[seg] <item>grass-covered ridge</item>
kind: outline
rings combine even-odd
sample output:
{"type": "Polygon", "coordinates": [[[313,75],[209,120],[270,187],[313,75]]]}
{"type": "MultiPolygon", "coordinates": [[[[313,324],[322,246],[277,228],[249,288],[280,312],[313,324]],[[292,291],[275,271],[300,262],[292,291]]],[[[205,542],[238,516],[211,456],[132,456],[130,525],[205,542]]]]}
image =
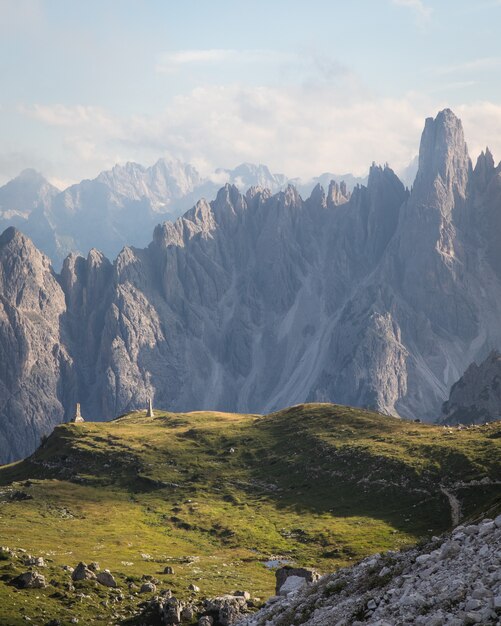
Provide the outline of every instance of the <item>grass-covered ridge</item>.
{"type": "Polygon", "coordinates": [[[137,412],[108,423],[67,424],[58,426],[43,446],[29,459],[0,469],[0,544],[46,558],[49,566],[39,571],[55,583],[43,590],[16,591],[8,582],[26,568],[16,559],[0,560],[0,624],[26,624],[23,614],[42,624],[57,616],[65,625],[75,615],[81,623],[112,624],[126,618],[145,597],[129,591],[130,583],[139,583],[143,575],[157,577],[160,588],[169,588],[180,597],[189,597],[188,584],[195,583],[205,597],[243,588],[263,599],[273,593],[274,574],[262,563],[275,555],[327,571],[374,552],[404,547],[424,536],[445,531],[451,524],[450,503],[442,489],[459,497],[463,516],[472,516],[499,505],[501,470],[501,422],[459,430],[404,421],[366,411],[327,404],[310,404],[294,407],[266,416],[203,412],[180,414],[157,411],[154,419],[137,412]],[[125,599],[114,603],[112,592],[94,583],[78,584],[75,591],[65,589],[70,575],[61,568],[82,561],[97,561],[115,575],[125,599]],[[161,574],[166,564],[174,567],[174,575],[161,574]],[[32,499],[16,500],[15,491],[29,495],[32,499]]]}

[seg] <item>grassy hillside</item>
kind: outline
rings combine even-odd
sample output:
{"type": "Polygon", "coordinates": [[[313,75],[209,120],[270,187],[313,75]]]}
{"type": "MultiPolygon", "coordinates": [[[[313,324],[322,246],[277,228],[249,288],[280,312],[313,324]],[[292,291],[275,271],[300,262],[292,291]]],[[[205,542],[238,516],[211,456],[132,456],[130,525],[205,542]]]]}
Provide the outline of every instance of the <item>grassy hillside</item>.
{"type": "Polygon", "coordinates": [[[136,592],[144,576],[158,579],[160,589],[170,588],[177,596],[188,599],[190,582],[200,587],[199,598],[244,589],[263,600],[274,592],[274,573],[264,562],[277,557],[329,571],[374,552],[402,548],[425,536],[442,532],[451,525],[451,504],[443,489],[459,501],[463,518],[499,508],[501,472],[501,422],[459,430],[403,421],[362,410],[327,404],[311,404],[294,407],[266,416],[203,412],[184,414],[157,412],[154,419],[135,412],[109,423],[61,424],[32,458],[0,469],[0,544],[16,550],[14,557],[0,552],[0,624],[26,624],[25,616],[42,625],[57,617],[65,625],[75,616],[81,624],[122,624],[147,597],[136,592]],[[92,582],[79,583],[69,589],[70,576],[61,566],[80,562],[96,561],[114,574],[124,597],[117,601],[117,593],[92,582]],[[17,590],[9,581],[27,568],[21,564],[19,548],[45,559],[48,566],[39,570],[52,584],[45,589],[17,590]],[[175,570],[171,576],[161,573],[168,564],[175,570]]]}

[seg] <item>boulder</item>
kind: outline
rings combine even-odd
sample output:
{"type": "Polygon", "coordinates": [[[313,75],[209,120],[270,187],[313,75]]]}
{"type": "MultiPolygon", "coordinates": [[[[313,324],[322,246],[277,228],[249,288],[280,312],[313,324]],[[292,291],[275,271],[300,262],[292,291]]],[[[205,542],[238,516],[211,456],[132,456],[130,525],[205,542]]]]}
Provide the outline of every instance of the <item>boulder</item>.
{"type": "Polygon", "coordinates": [[[230,626],[235,623],[240,619],[247,608],[247,604],[246,600],[243,596],[227,595],[222,596],[211,599],[207,599],[205,602],[205,608],[207,612],[214,615],[221,626],[230,626]]]}
{"type": "Polygon", "coordinates": [[[183,621],[190,622],[190,624],[193,620],[195,615],[195,611],[193,607],[194,606],[189,605],[182,607],[181,614],[181,620],[183,621]]]}
{"type": "Polygon", "coordinates": [[[90,569],[88,567],[85,562],[80,562],[76,567],[72,573],[72,580],[75,581],[88,580],[92,580],[96,579],[95,573],[90,569]]]}
{"type": "MultiPolygon", "coordinates": [[[[146,624],[160,624],[163,626],[171,626],[180,624],[182,621],[182,613],[185,608],[185,604],[173,597],[170,591],[167,590],[162,592],[160,596],[155,596],[148,601],[141,604],[143,608],[141,616],[141,623],[146,624]]],[[[143,587],[148,584],[150,585],[154,583],[144,583],[143,587]]]]}
{"type": "Polygon", "coordinates": [[[103,570],[105,571],[98,572],[96,576],[97,581],[101,584],[108,587],[115,588],[118,586],[116,581],[112,575],[109,570],[103,570]]]}
{"type": "Polygon", "coordinates": [[[142,594],[145,593],[155,593],[156,591],[156,586],[154,583],[150,582],[144,582],[141,587],[139,592],[142,594]]]}
{"type": "Polygon", "coordinates": [[[214,622],[213,618],[210,616],[202,616],[198,621],[198,626],[213,626],[214,622]]]}
{"type": "Polygon", "coordinates": [[[171,575],[174,574],[174,571],[172,567],[170,566],[166,566],[163,571],[163,574],[171,575]]]}
{"type": "Polygon", "coordinates": [[[35,571],[28,571],[18,576],[18,577],[13,580],[13,584],[20,588],[45,588],[47,584],[44,576],[35,571]]]}
{"type": "Polygon", "coordinates": [[[173,625],[180,624],[182,620],[182,614],[185,607],[184,603],[178,600],[175,597],[166,598],[161,601],[161,613],[163,617],[163,623],[167,626],[173,625]]]}
{"type": "Polygon", "coordinates": [[[292,576],[305,579],[305,583],[312,583],[316,581],[320,578],[320,574],[315,569],[309,568],[296,568],[289,566],[285,566],[276,570],[275,577],[276,575],[276,594],[279,596],[280,590],[288,578],[292,576]]]}
{"type": "Polygon", "coordinates": [[[290,593],[294,592],[308,584],[307,580],[303,577],[293,575],[288,577],[280,588],[279,595],[286,596],[290,593]]]}
{"type": "Polygon", "coordinates": [[[30,555],[26,555],[23,559],[23,563],[28,566],[42,567],[46,567],[46,563],[42,557],[35,557],[30,555]]]}

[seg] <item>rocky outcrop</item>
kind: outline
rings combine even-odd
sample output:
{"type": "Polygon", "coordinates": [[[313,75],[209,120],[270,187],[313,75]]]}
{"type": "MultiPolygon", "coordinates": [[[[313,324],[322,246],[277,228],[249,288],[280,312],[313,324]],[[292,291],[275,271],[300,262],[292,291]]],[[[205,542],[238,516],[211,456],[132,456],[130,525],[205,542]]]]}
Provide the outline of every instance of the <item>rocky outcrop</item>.
{"type": "Polygon", "coordinates": [[[501,419],[501,355],[499,351],[492,351],[486,359],[479,365],[472,363],[458,381],[452,386],[449,397],[442,407],[442,421],[449,424],[460,423],[472,424],[501,419]]]}
{"type": "Polygon", "coordinates": [[[86,563],[80,562],[73,571],[71,576],[73,581],[90,580],[96,580],[96,575],[94,570],[88,567],[86,563]]]}
{"type": "MultiPolygon", "coordinates": [[[[305,401],[330,401],[369,408],[411,418],[436,419],[451,386],[469,364],[501,344],[501,271],[498,256],[501,174],[486,151],[472,169],[459,119],[448,109],[426,122],[421,142],[418,175],[410,193],[389,167],[372,166],[366,186],[357,186],[350,195],[344,185],[331,184],[327,192],[318,185],[305,200],[292,185],[275,194],[255,185],[244,194],[234,185],[223,186],[214,201],[199,200],[182,218],[156,226],[148,248],[125,247],[113,263],[93,248],[85,258],[72,254],[65,260],[60,276],[54,275],[45,257],[24,237],[12,230],[2,236],[5,314],[0,339],[3,364],[15,363],[0,372],[3,405],[0,452],[4,461],[32,451],[41,433],[72,415],[76,401],[87,419],[106,419],[146,405],[151,397],[155,406],[179,411],[209,409],[262,413],[305,401]],[[23,370],[24,340],[31,342],[29,368],[23,370]],[[32,324],[35,313],[45,322],[32,324]],[[20,389],[20,405],[13,401],[20,389]]],[[[146,174],[140,170],[134,188],[140,194],[146,174]]],[[[103,194],[115,194],[102,180],[103,194]]],[[[116,172],[111,178],[118,186],[122,173],[116,172]]]]}
{"type": "Polygon", "coordinates": [[[39,589],[47,587],[47,584],[44,576],[36,571],[27,571],[17,577],[12,581],[13,585],[21,589],[39,589]]]}
{"type": "Polygon", "coordinates": [[[292,623],[298,626],[390,626],[395,624],[419,626],[440,625],[459,626],[467,624],[497,625],[501,614],[501,580],[499,574],[501,563],[501,516],[492,521],[487,519],[477,525],[459,526],[448,536],[433,539],[430,544],[401,553],[393,552],[369,557],[357,565],[323,577],[314,585],[303,586],[283,597],[273,597],[261,611],[238,622],[239,626],[285,626],[292,623]]]}

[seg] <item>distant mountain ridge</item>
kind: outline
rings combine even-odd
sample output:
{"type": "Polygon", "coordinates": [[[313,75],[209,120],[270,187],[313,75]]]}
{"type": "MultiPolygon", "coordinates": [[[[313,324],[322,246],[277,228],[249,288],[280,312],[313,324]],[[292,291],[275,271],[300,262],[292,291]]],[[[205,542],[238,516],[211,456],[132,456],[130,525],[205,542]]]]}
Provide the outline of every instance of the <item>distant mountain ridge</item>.
{"type": "MultiPolygon", "coordinates": [[[[233,169],[217,169],[212,177],[202,177],[193,165],[176,160],[159,159],[154,165],[147,167],[131,162],[113,168],[100,174],[93,180],[84,180],[61,191],[48,183],[43,176],[34,170],[25,170],[19,176],[0,188],[0,231],[12,225],[26,233],[41,250],[49,256],[58,269],[67,255],[72,252],[87,254],[90,249],[98,248],[110,258],[115,258],[125,245],[148,246],[153,229],[159,222],[175,219],[192,207],[202,197],[212,201],[223,183],[235,184],[242,192],[256,185],[274,193],[285,188],[289,181],[285,175],[272,173],[267,166],[244,163],[233,169]]],[[[326,173],[317,179],[305,182],[294,180],[300,192],[309,195],[316,184],[322,180],[327,186],[335,175],[326,173]]],[[[348,189],[367,180],[346,175],[348,189]]]]}
{"type": "MultiPolygon", "coordinates": [[[[150,396],[160,406],[179,411],[209,409],[262,413],[305,401],[332,401],[410,418],[437,420],[451,387],[470,364],[501,345],[501,262],[499,239],[501,232],[501,169],[486,150],[472,167],[459,119],[448,108],[424,123],[416,180],[410,192],[389,167],[371,166],[367,186],[356,186],[351,194],[344,184],[317,185],[305,200],[291,184],[277,193],[255,186],[244,194],[234,185],[226,184],[211,203],[203,199],[179,219],[158,225],[147,248],[124,247],[113,263],[95,249],[84,258],[73,253],[65,259],[61,273],[56,276],[47,258],[21,233],[10,228],[0,237],[0,362],[6,365],[0,372],[0,449],[3,459],[17,458],[34,449],[40,435],[73,415],[75,402],[81,402],[84,415],[104,420],[145,405],[150,396]]],[[[104,197],[111,191],[101,182],[104,197]]]]}

